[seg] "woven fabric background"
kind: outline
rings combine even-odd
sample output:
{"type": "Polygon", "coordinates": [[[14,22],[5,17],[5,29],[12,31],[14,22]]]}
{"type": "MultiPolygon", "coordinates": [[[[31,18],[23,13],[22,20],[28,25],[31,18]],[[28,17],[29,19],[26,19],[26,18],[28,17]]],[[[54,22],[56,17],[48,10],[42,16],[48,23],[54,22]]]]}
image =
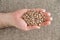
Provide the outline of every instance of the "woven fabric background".
{"type": "Polygon", "coordinates": [[[0,29],[0,40],[60,40],[60,0],[0,0],[0,12],[12,12],[20,9],[29,8],[41,8],[45,9],[49,12],[51,12],[53,19],[52,24],[46,27],[41,27],[41,29],[34,30],[25,32],[17,29],[15,28],[10,28],[0,29]]]}

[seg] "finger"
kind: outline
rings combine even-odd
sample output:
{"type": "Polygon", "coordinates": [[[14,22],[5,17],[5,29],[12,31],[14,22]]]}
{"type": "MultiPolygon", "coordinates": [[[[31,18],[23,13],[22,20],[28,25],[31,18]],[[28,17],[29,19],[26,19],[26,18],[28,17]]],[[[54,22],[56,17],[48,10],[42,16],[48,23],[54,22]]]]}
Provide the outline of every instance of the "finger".
{"type": "Polygon", "coordinates": [[[51,15],[51,13],[47,12],[42,12],[41,14],[46,17],[52,16],[51,15]]]}
{"type": "Polygon", "coordinates": [[[27,26],[27,30],[39,29],[41,28],[38,26],[27,26]]]}
{"type": "Polygon", "coordinates": [[[45,12],[47,10],[38,8],[36,10],[40,12],[45,12]]]}
{"type": "Polygon", "coordinates": [[[45,12],[47,10],[39,8],[34,8],[36,9],[31,9],[36,11],[39,12],[45,12]]]}
{"type": "Polygon", "coordinates": [[[47,17],[43,19],[46,21],[52,21],[52,17],[47,17]]]}
{"type": "Polygon", "coordinates": [[[44,22],[40,25],[42,26],[46,26],[51,24],[51,21],[47,21],[45,22],[44,22]]]}

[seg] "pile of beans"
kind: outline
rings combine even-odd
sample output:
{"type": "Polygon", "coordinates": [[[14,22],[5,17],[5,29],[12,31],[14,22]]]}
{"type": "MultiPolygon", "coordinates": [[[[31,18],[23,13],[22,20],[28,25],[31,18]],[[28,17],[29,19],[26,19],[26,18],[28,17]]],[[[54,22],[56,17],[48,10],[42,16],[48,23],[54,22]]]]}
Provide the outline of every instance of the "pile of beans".
{"type": "Polygon", "coordinates": [[[35,26],[40,26],[41,23],[44,22],[44,16],[40,13],[42,12],[33,11],[35,10],[29,10],[31,11],[27,11],[22,17],[22,19],[26,22],[28,26],[32,26],[37,25],[35,26]]]}

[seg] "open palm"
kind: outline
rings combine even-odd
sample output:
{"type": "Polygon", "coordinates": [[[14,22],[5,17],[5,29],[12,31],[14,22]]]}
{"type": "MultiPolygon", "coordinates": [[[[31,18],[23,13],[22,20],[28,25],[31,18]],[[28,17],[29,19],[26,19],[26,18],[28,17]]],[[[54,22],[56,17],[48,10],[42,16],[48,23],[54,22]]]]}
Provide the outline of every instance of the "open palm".
{"type": "Polygon", "coordinates": [[[47,12],[43,9],[38,8],[36,9],[25,9],[19,10],[13,13],[15,20],[16,25],[15,23],[16,26],[15,27],[20,29],[23,30],[27,31],[28,30],[36,29],[40,29],[40,27],[38,26],[27,26],[27,23],[21,18],[25,12],[26,13],[28,10],[32,10],[44,12],[41,14],[43,15],[47,18],[44,19],[48,21],[42,23],[41,26],[45,26],[50,24],[52,19],[51,16],[51,14],[47,12]]]}

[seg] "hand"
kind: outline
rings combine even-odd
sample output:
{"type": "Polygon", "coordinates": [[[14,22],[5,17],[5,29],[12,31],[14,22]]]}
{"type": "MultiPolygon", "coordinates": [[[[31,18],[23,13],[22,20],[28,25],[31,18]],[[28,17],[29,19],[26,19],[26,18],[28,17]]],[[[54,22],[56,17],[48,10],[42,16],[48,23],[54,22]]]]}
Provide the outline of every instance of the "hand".
{"type": "MultiPolygon", "coordinates": [[[[21,10],[19,10],[12,13],[12,15],[14,19],[15,23],[15,27],[22,30],[26,31],[34,29],[40,29],[40,27],[38,26],[27,26],[27,23],[21,18],[23,14],[29,10],[31,9],[23,9],[21,10]]],[[[44,12],[41,14],[48,17],[44,19],[47,20],[49,21],[47,21],[42,23],[41,26],[45,26],[51,24],[51,19],[52,21],[51,15],[48,11],[47,13],[46,10],[38,8],[36,9],[32,9],[33,10],[44,12]]]]}

